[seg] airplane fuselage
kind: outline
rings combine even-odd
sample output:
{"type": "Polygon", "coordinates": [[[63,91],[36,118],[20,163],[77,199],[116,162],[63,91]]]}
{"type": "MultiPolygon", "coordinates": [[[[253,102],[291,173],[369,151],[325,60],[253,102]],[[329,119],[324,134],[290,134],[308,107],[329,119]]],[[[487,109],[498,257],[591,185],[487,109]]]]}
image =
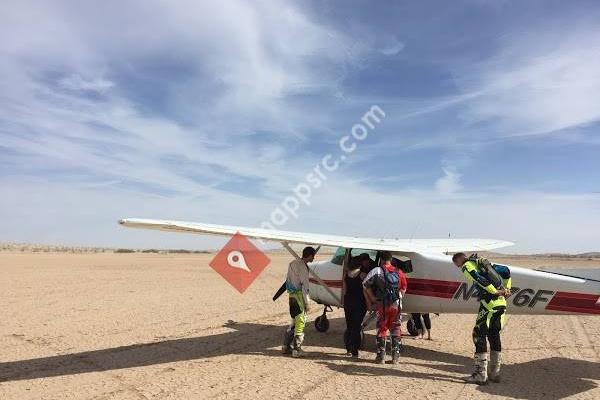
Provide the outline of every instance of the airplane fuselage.
{"type": "MultiPolygon", "coordinates": [[[[513,284],[512,293],[507,299],[510,314],[600,314],[600,281],[512,266],[509,266],[513,284]]],[[[451,257],[441,254],[415,254],[409,254],[413,271],[407,274],[408,289],[403,301],[403,312],[440,313],[476,313],[479,305],[478,291],[474,284],[467,282],[463,274],[451,261],[451,257]]],[[[343,306],[340,301],[343,297],[343,266],[331,261],[321,261],[310,264],[310,268],[316,272],[327,288],[311,276],[310,287],[311,298],[319,303],[339,307],[343,306]]]]}

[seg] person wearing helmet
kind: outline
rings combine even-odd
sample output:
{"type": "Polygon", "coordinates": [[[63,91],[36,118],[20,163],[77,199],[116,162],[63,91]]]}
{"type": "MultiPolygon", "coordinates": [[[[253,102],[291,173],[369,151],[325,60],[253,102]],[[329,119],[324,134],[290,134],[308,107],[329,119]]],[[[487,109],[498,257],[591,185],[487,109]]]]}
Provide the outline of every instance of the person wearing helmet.
{"type": "Polygon", "coordinates": [[[463,253],[455,253],[452,259],[454,264],[461,269],[467,280],[476,284],[480,293],[480,305],[472,335],[475,346],[474,363],[474,372],[465,379],[469,382],[483,385],[488,382],[488,378],[494,382],[500,382],[501,352],[501,342],[500,333],[504,325],[507,305],[506,297],[510,296],[510,291],[512,283],[509,270],[505,266],[500,272],[488,261],[475,255],[468,257],[463,253]],[[487,344],[488,340],[491,350],[489,366],[490,370],[488,375],[488,359],[487,344]]]}

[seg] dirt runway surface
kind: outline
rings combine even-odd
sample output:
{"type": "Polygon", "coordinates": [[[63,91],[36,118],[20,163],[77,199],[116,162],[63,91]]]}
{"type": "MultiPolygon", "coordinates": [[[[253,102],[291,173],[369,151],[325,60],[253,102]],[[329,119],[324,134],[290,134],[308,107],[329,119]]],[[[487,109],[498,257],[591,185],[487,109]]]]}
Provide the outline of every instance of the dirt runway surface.
{"type": "MultiPolygon", "coordinates": [[[[311,311],[305,346],[307,358],[299,360],[281,356],[280,349],[283,330],[289,319],[285,296],[273,303],[272,294],[282,283],[289,257],[282,254],[271,254],[272,263],[244,295],[240,295],[208,266],[211,255],[18,253],[2,252],[0,256],[2,319],[0,326],[0,399],[301,399],[427,399],[515,398],[526,399],[600,399],[600,318],[575,316],[529,317],[509,315],[503,343],[506,364],[503,371],[504,382],[480,387],[463,383],[460,378],[470,371],[473,347],[470,335],[475,315],[443,315],[432,319],[434,342],[404,338],[405,350],[400,365],[374,365],[374,331],[367,333],[367,349],[357,361],[346,358],[341,337],[345,328],[342,309],[330,314],[332,328],[325,334],[316,332],[312,323],[322,310],[315,306],[311,311]]],[[[600,265],[600,261],[529,258],[509,259],[498,260],[520,266],[584,267],[600,265]]]]}

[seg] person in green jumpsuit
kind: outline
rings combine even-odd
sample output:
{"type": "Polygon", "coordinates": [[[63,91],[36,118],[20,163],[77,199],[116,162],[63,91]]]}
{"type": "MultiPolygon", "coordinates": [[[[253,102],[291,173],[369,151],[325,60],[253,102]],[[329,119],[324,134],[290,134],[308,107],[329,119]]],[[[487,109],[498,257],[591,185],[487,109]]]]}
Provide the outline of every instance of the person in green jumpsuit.
{"type": "Polygon", "coordinates": [[[461,269],[468,282],[475,282],[480,292],[480,305],[472,335],[475,347],[474,363],[475,367],[474,371],[466,380],[471,383],[486,384],[489,379],[495,382],[500,382],[501,352],[501,339],[500,334],[505,322],[507,303],[506,299],[510,294],[512,282],[508,268],[501,266],[494,266],[485,259],[474,256],[468,257],[463,253],[458,253],[453,256],[453,263],[461,269]],[[487,344],[488,340],[490,345],[489,374],[488,371],[488,357],[487,344]]]}

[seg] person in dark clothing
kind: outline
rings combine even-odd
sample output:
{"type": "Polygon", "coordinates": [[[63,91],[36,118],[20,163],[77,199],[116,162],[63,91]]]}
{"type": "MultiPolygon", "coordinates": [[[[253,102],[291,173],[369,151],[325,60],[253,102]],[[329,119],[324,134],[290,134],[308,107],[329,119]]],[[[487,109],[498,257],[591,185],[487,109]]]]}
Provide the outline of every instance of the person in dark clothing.
{"type": "Polygon", "coordinates": [[[418,338],[423,339],[425,331],[427,331],[427,340],[432,340],[431,335],[431,320],[429,314],[425,314],[413,313],[412,318],[415,324],[415,328],[417,329],[418,333],[418,338]]]}
{"type": "Polygon", "coordinates": [[[367,311],[366,303],[363,292],[362,282],[364,278],[375,266],[374,260],[373,262],[367,253],[363,253],[352,260],[345,278],[344,310],[347,328],[344,337],[345,344],[348,354],[357,359],[362,341],[361,332],[362,334],[362,323],[367,311]]]}

